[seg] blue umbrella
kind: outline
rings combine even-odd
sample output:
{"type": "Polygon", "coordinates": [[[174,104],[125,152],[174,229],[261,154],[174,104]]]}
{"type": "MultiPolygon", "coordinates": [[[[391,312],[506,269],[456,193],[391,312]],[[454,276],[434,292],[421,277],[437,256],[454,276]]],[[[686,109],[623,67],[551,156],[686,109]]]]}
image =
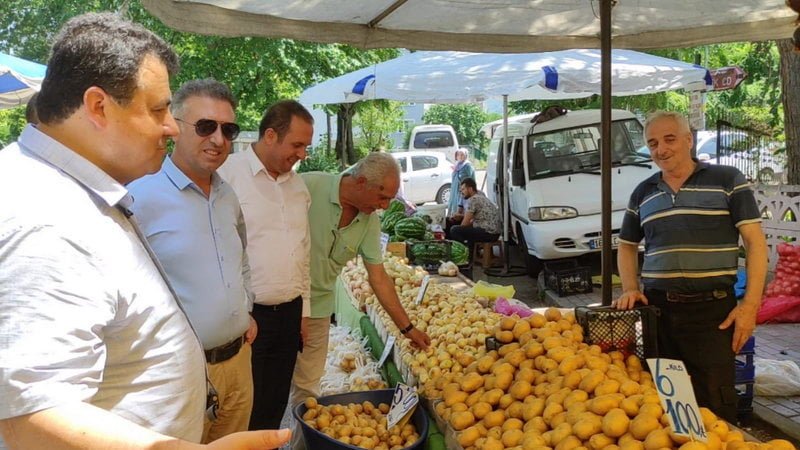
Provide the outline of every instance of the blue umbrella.
{"type": "Polygon", "coordinates": [[[26,104],[32,95],[38,91],[44,78],[46,71],[46,66],[2,53],[0,53],[0,109],[10,108],[26,104]]]}

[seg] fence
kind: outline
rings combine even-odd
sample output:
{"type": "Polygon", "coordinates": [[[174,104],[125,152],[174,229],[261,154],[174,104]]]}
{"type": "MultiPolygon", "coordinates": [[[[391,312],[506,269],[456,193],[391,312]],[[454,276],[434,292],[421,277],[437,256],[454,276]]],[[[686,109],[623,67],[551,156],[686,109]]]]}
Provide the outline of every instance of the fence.
{"type": "Polygon", "coordinates": [[[774,272],[777,261],[777,245],[784,242],[800,243],[800,223],[798,219],[800,212],[800,185],[780,185],[758,184],[754,189],[756,200],[762,213],[762,228],[767,240],[769,264],[769,271],[774,272]]]}
{"type": "Polygon", "coordinates": [[[752,181],[762,183],[780,183],[785,176],[785,155],[774,153],[779,145],[768,135],[743,126],[736,125],[721,118],[717,123],[716,135],[707,136],[702,142],[698,142],[698,156],[705,154],[712,162],[736,167],[752,181]]]}

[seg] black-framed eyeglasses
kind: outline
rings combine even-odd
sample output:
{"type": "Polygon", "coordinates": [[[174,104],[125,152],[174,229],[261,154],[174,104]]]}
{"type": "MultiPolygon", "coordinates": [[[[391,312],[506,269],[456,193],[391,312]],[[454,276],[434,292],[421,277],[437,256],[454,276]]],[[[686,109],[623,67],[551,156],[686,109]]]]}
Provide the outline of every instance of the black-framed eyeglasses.
{"type": "Polygon", "coordinates": [[[195,127],[196,134],[201,137],[206,137],[216,132],[218,126],[221,127],[222,134],[227,140],[232,141],[236,139],[240,132],[240,127],[237,123],[221,122],[209,119],[200,119],[195,123],[191,123],[178,118],[176,120],[195,127]]]}

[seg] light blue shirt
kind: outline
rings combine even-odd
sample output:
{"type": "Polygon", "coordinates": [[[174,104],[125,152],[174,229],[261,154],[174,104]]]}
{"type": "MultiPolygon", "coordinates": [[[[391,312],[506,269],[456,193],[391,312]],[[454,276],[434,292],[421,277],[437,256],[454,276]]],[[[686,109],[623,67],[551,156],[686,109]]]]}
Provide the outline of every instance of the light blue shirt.
{"type": "Polygon", "coordinates": [[[201,346],[135,226],[119,207],[129,205],[130,197],[123,186],[91,162],[29,125],[16,142],[0,152],[0,419],[24,415],[56,406],[87,402],[154,431],[195,442],[201,439],[206,398],[205,363],[201,346]]]}
{"type": "Polygon", "coordinates": [[[249,325],[249,313],[252,303],[247,287],[249,272],[245,250],[246,232],[238,198],[231,187],[214,173],[209,198],[170,159],[166,158],[160,171],[130,183],[128,187],[134,199],[132,210],[150,244],[153,248],[206,350],[222,345],[244,334],[249,325]]]}

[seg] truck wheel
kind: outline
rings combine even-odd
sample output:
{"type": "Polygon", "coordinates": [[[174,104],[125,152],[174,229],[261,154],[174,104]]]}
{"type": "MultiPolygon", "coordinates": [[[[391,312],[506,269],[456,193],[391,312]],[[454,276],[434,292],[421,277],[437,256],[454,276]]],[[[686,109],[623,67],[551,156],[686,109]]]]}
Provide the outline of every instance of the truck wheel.
{"type": "Polygon", "coordinates": [[[543,267],[542,260],[535,256],[530,254],[525,240],[524,233],[519,225],[516,229],[517,233],[517,242],[520,252],[522,253],[528,275],[534,278],[537,278],[543,267]]]}
{"type": "Polygon", "coordinates": [[[449,202],[451,190],[451,184],[449,183],[440,187],[436,195],[436,203],[441,204],[448,204],[449,202]]]}

